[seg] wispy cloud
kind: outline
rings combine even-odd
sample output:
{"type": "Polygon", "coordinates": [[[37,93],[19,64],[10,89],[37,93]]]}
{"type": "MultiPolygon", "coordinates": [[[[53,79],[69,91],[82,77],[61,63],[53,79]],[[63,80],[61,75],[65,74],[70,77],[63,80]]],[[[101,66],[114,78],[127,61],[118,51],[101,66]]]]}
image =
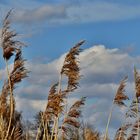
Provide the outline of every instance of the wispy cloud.
{"type": "Polygon", "coordinates": [[[138,18],[140,17],[140,9],[139,11],[140,5],[126,5],[119,3],[118,5],[118,3],[100,2],[87,2],[87,3],[76,5],[72,5],[68,10],[69,17],[73,20],[79,22],[93,22],[108,21],[125,20],[129,19],[138,18]]]}
{"type": "Polygon", "coordinates": [[[26,10],[24,9],[15,11],[15,14],[13,14],[13,20],[14,22],[27,23],[35,23],[36,25],[36,21],[38,23],[45,21],[49,22],[53,22],[53,20],[58,20],[62,18],[62,19],[66,17],[66,10],[65,6],[61,5],[50,5],[46,4],[48,5],[43,5],[43,6],[32,9],[26,9],[26,10]]]}
{"type": "Polygon", "coordinates": [[[120,3],[103,1],[94,1],[96,2],[90,1],[86,1],[88,2],[67,3],[53,4],[45,4],[38,6],[40,7],[30,8],[28,6],[28,9],[22,8],[18,10],[18,9],[16,6],[17,10],[15,13],[14,17],[13,17],[15,21],[22,23],[33,23],[45,21],[51,24],[62,24],[81,23],[97,22],[108,21],[113,21],[128,20],[138,18],[140,18],[140,5],[132,5],[120,3]]]}

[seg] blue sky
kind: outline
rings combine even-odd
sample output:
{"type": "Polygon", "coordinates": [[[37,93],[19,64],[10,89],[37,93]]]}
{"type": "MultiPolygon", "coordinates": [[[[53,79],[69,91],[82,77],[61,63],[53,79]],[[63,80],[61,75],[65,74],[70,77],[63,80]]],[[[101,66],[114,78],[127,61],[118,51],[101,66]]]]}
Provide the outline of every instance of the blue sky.
{"type": "Polygon", "coordinates": [[[139,49],[140,42],[139,38],[140,34],[139,21],[140,23],[139,9],[138,9],[140,5],[139,1],[125,0],[123,2],[119,0],[114,2],[113,0],[83,0],[82,2],[78,0],[71,0],[73,1],[65,0],[55,0],[47,1],[43,0],[39,1],[35,0],[25,1],[21,0],[15,1],[14,0],[8,1],[3,0],[1,8],[2,17],[7,9],[14,8],[15,12],[16,23],[22,28],[17,31],[24,34],[25,38],[24,40],[29,44],[29,48],[27,50],[29,53],[27,57],[30,58],[43,56],[49,58],[47,59],[52,59],[57,58],[61,54],[65,52],[76,42],[82,39],[86,39],[87,41],[86,45],[83,47],[87,48],[92,45],[99,44],[103,44],[110,48],[121,48],[127,50],[126,48],[133,47],[132,54],[139,54],[139,49]],[[55,16],[53,19],[57,21],[52,21],[51,17],[51,13],[47,16],[42,14],[43,10],[40,13],[40,18],[39,14],[34,17],[26,17],[27,15],[32,16],[33,9],[43,9],[47,4],[52,8],[52,12],[55,16]],[[88,15],[90,19],[82,17],[82,13],[76,11],[77,7],[83,8],[83,5],[90,11],[83,11],[88,18],[88,15]],[[64,14],[72,13],[70,9],[74,8],[77,14],[77,20],[74,16],[73,18],[74,14],[70,17],[64,14]],[[58,11],[63,7],[64,11],[60,12],[60,15],[53,12],[53,6],[58,6],[58,11]],[[21,17],[17,16],[20,11],[21,13],[21,17]],[[65,21],[60,22],[64,17],[65,21]],[[33,49],[35,53],[30,53],[33,49]],[[104,9],[99,13],[100,8],[101,9],[104,9]],[[98,11],[95,6],[99,7],[98,11]],[[104,13],[104,17],[100,15],[104,13]],[[88,8],[89,4],[90,5],[89,10],[88,8]],[[96,11],[97,13],[91,13],[96,11]],[[135,11],[132,9],[136,9],[135,11]]]}
{"type": "MultiPolygon", "coordinates": [[[[95,0],[20,0],[2,0],[0,3],[0,19],[2,19],[8,10],[12,8],[14,9],[11,19],[12,23],[12,28],[16,29],[20,35],[20,39],[24,41],[28,46],[28,47],[24,49],[24,56],[28,61],[27,66],[31,72],[30,76],[24,82],[24,84],[17,88],[17,93],[16,97],[18,101],[18,109],[23,111],[26,118],[31,118],[36,111],[43,107],[46,102],[46,93],[51,83],[56,82],[58,77],[58,73],[64,58],[64,54],[76,43],[84,38],[87,42],[83,46],[83,51],[80,57],[82,73],[84,77],[81,81],[81,88],[71,97],[70,101],[74,101],[81,96],[87,96],[88,98],[86,109],[91,111],[87,111],[85,117],[89,118],[89,121],[95,123],[95,127],[102,131],[105,129],[105,126],[112,99],[120,80],[127,74],[129,77],[127,89],[128,95],[132,98],[134,90],[133,89],[133,69],[134,63],[139,69],[140,55],[140,26],[139,28],[140,20],[140,1],[138,0],[95,0]],[[99,117],[102,121],[101,122],[97,121],[99,117]],[[24,108],[22,104],[26,104],[24,108]]],[[[123,108],[121,110],[115,113],[112,120],[116,120],[111,125],[111,129],[110,131],[114,133],[114,131],[123,120],[123,108]]],[[[1,68],[0,75],[4,81],[4,65],[2,57],[0,57],[0,66],[1,68]]]]}

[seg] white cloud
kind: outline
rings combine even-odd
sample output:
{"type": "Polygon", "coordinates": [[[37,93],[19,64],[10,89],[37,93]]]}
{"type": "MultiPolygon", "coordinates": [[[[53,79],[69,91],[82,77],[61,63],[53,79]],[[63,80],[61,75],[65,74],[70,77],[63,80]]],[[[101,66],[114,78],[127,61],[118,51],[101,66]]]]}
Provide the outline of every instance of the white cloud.
{"type": "Polygon", "coordinates": [[[47,21],[48,23],[53,22],[54,18],[56,20],[63,18],[67,17],[66,16],[66,7],[62,5],[52,5],[46,4],[48,5],[44,5],[33,9],[19,9],[17,8],[14,13],[12,19],[14,22],[25,23],[29,24],[30,22],[35,24],[37,23],[41,23],[43,21],[47,21]]]}
{"type": "Polygon", "coordinates": [[[17,6],[16,8],[17,10],[14,15],[14,20],[21,23],[35,23],[33,24],[40,22],[45,21],[48,23],[62,24],[75,23],[83,23],[96,22],[109,21],[126,20],[138,18],[140,17],[140,5],[137,4],[129,5],[121,3],[113,2],[89,1],[88,2],[72,3],[67,4],[63,3],[57,4],[45,4],[41,5],[40,3],[39,7],[35,6],[37,7],[32,8],[28,6],[28,9],[20,7],[20,10],[17,6]]]}
{"type": "MultiPolygon", "coordinates": [[[[100,98],[104,98],[111,99],[115,93],[116,90],[119,82],[125,75],[129,75],[128,90],[126,90],[132,92],[134,91],[129,89],[131,89],[132,80],[131,78],[133,75],[133,63],[138,64],[138,63],[140,59],[139,57],[133,57],[126,53],[121,53],[120,50],[116,49],[108,49],[104,46],[100,45],[99,46],[95,46],[85,50],[81,53],[80,58],[81,75],[83,75],[80,82],[81,87],[77,90],[75,95],[80,96],[84,96],[100,98]]],[[[42,99],[42,98],[47,96],[48,87],[52,84],[57,82],[59,77],[58,75],[61,67],[63,63],[65,54],[59,58],[47,64],[41,63],[36,64],[32,63],[27,63],[27,67],[31,72],[29,78],[27,78],[27,82],[26,87],[24,87],[17,89],[18,94],[23,93],[25,94],[21,94],[21,96],[28,99],[29,98],[35,98],[42,99]]]]}
{"type": "Polygon", "coordinates": [[[139,12],[140,5],[130,5],[106,2],[87,2],[87,3],[76,5],[73,6],[68,9],[68,13],[70,18],[77,21],[78,22],[91,22],[106,21],[123,20],[139,17],[140,15],[140,10],[139,12]]]}
{"type": "Polygon", "coordinates": [[[19,98],[21,97],[16,96],[15,101],[16,99],[16,109],[22,111],[23,117],[24,115],[23,119],[26,120],[34,120],[34,118],[33,118],[38,112],[42,110],[43,112],[45,109],[47,101],[46,100],[42,100],[28,99],[28,100],[24,98],[19,98]]]}
{"type": "MultiPolygon", "coordinates": [[[[120,81],[123,77],[127,75],[131,78],[129,78],[126,90],[127,94],[132,98],[134,94],[133,76],[133,65],[138,65],[140,61],[140,57],[131,56],[127,53],[123,53],[118,49],[109,49],[102,45],[97,45],[83,51],[80,55],[79,60],[80,60],[81,74],[83,76],[80,81],[80,85],[79,89],[74,92],[76,93],[71,94],[69,103],[71,103],[82,96],[87,96],[87,100],[84,111],[84,115],[86,119],[93,123],[96,122],[95,127],[100,128],[100,130],[104,130],[106,124],[107,118],[112,102],[113,97],[120,81]]],[[[28,68],[31,72],[25,83],[18,87],[15,92],[16,96],[17,102],[16,104],[19,110],[23,110],[25,116],[31,117],[36,112],[43,109],[46,105],[46,101],[49,88],[52,84],[58,81],[58,76],[61,67],[63,63],[65,54],[64,54],[59,58],[47,64],[43,63],[37,63],[37,64],[29,62],[26,64],[28,68]]],[[[118,111],[114,111],[111,124],[110,125],[113,130],[118,127],[122,120],[122,115],[125,111],[121,109],[117,108],[118,111]]],[[[3,73],[3,69],[0,73],[1,76],[3,73]]]]}

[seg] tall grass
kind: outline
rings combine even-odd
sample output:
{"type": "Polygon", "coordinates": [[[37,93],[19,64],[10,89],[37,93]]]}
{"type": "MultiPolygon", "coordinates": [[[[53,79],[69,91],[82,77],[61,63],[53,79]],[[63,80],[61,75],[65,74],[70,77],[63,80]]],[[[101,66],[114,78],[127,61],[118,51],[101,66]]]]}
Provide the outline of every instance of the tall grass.
{"type": "Polygon", "coordinates": [[[15,109],[15,104],[14,93],[15,85],[20,82],[21,82],[23,78],[27,77],[27,74],[28,72],[24,66],[24,61],[25,61],[22,57],[22,52],[21,48],[23,45],[24,44],[19,41],[15,40],[15,37],[17,37],[17,33],[15,31],[11,30],[10,29],[10,22],[9,17],[12,11],[9,11],[4,20],[2,29],[1,40],[1,45],[3,52],[3,57],[6,64],[7,79],[4,83],[0,97],[0,116],[1,120],[4,124],[4,128],[2,125],[1,135],[2,134],[0,137],[5,140],[15,139],[16,140],[20,138],[21,139],[22,132],[21,129],[21,115],[15,109]],[[10,73],[10,71],[8,65],[8,61],[12,56],[15,57],[14,61],[13,68],[10,73]],[[9,101],[8,102],[8,97],[11,100],[9,101]]]}
{"type": "Polygon", "coordinates": [[[104,140],[106,140],[108,136],[108,130],[110,122],[112,115],[114,104],[116,104],[120,106],[124,106],[125,105],[124,100],[125,100],[129,99],[127,95],[125,95],[125,88],[124,90],[126,83],[127,77],[126,77],[121,81],[115,96],[113,100],[113,102],[110,113],[108,119],[107,126],[106,124],[106,129],[105,133],[104,140]]]}
{"type": "Polygon", "coordinates": [[[88,126],[84,126],[81,120],[82,108],[85,104],[85,97],[80,98],[69,107],[68,104],[69,99],[69,95],[73,93],[79,86],[79,79],[81,78],[80,71],[79,60],[78,58],[81,51],[81,46],[86,42],[83,40],[79,42],[71,48],[65,57],[62,67],[59,73],[58,83],[53,84],[50,88],[46,102],[46,107],[44,111],[39,112],[36,118],[36,124],[32,124],[32,130],[27,126],[24,125],[22,121],[22,114],[16,110],[15,91],[16,85],[26,78],[29,72],[24,66],[25,60],[22,56],[22,49],[25,45],[21,42],[15,39],[18,35],[15,31],[11,29],[10,22],[10,16],[12,13],[11,9],[7,14],[3,21],[1,37],[1,46],[6,69],[7,77],[3,84],[0,97],[0,140],[63,140],[109,140],[108,130],[114,107],[114,105],[118,105],[120,107],[124,106],[128,108],[128,111],[126,113],[126,119],[130,118],[134,121],[130,123],[124,122],[116,132],[114,140],[139,140],[139,133],[140,123],[139,112],[140,82],[140,76],[136,68],[134,68],[135,97],[132,101],[131,105],[128,107],[124,101],[129,99],[125,92],[125,88],[127,80],[126,76],[120,83],[112,102],[112,107],[108,119],[105,134],[101,134],[96,130],[88,126]],[[9,67],[9,61],[13,59],[13,68],[9,67]],[[64,88],[61,83],[65,81],[66,85],[64,88]],[[30,130],[34,134],[31,136],[30,130]]]}

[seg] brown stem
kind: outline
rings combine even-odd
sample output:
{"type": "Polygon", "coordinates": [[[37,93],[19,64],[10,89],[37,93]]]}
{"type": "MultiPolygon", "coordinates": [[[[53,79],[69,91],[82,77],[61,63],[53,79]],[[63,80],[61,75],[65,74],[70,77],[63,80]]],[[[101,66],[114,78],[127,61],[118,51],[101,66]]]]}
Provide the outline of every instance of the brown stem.
{"type": "Polygon", "coordinates": [[[49,140],[53,140],[53,135],[55,131],[56,127],[56,122],[57,124],[56,120],[57,121],[56,119],[58,118],[54,119],[54,122],[51,135],[51,139],[49,140]]]}
{"type": "Polygon", "coordinates": [[[9,69],[8,66],[8,62],[9,61],[5,60],[7,73],[8,79],[9,84],[8,82],[9,86],[10,94],[10,118],[8,126],[7,133],[5,139],[7,139],[9,134],[12,120],[13,116],[14,108],[14,103],[13,94],[11,82],[9,69]]]}
{"type": "MultiPolygon", "coordinates": [[[[52,140],[53,135],[54,131],[56,131],[55,135],[55,139],[57,139],[58,127],[58,123],[60,114],[57,114],[59,115],[55,118],[54,119],[54,123],[52,131],[53,133],[51,135],[51,140],[52,140]]],[[[60,93],[61,89],[61,84],[62,78],[62,74],[60,74],[59,78],[58,87],[57,94],[61,94],[61,91],[60,93]]]]}
{"type": "Polygon", "coordinates": [[[38,140],[39,135],[41,126],[42,125],[41,122],[37,131],[36,140],[38,140]]]}

